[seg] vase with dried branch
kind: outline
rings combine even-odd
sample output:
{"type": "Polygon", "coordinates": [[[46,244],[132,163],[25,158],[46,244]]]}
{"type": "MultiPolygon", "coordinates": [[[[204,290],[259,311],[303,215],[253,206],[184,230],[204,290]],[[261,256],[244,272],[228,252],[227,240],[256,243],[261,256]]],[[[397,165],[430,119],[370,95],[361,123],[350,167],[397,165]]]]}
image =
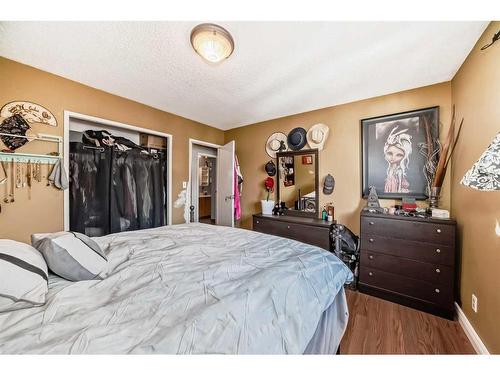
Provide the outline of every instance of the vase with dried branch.
{"type": "Polygon", "coordinates": [[[455,135],[456,124],[455,109],[453,105],[451,124],[446,138],[438,153],[438,160],[431,182],[429,197],[429,208],[437,208],[439,203],[439,198],[447,169],[460,134],[464,120],[463,117],[455,135]]]}
{"type": "Polygon", "coordinates": [[[441,144],[438,137],[439,129],[439,122],[433,121],[431,116],[425,114],[422,117],[422,122],[425,135],[425,142],[420,143],[418,144],[419,152],[424,158],[425,162],[422,170],[426,180],[426,195],[430,197],[432,184],[436,171],[439,160],[439,157],[441,149],[441,144]]]}

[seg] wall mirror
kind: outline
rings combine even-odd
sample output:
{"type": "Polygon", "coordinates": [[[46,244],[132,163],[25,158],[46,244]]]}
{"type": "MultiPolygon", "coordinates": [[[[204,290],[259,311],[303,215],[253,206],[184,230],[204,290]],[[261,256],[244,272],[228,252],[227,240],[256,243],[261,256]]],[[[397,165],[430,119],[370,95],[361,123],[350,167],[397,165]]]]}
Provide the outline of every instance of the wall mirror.
{"type": "Polygon", "coordinates": [[[281,152],[276,154],[278,170],[277,177],[277,199],[281,205],[283,201],[288,210],[285,211],[287,215],[318,217],[318,192],[319,178],[318,180],[319,169],[318,150],[299,150],[301,151],[281,152]]]}

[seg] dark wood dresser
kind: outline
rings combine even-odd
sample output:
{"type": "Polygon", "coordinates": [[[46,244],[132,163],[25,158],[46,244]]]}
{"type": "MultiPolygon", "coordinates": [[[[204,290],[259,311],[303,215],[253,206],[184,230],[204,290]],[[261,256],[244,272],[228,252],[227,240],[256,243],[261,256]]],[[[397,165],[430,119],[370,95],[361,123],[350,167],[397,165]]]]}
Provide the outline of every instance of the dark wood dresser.
{"type": "Polygon", "coordinates": [[[253,230],[263,233],[279,236],[296,240],[302,242],[320,247],[326,250],[330,249],[329,230],[331,224],[336,222],[329,222],[314,218],[301,217],[285,215],[281,216],[255,214],[253,217],[253,230]]]}
{"type": "Polygon", "coordinates": [[[456,222],[451,220],[427,219],[368,213],[362,212],[361,217],[361,250],[359,291],[450,319],[454,318],[456,248],[455,243],[456,222]]]}

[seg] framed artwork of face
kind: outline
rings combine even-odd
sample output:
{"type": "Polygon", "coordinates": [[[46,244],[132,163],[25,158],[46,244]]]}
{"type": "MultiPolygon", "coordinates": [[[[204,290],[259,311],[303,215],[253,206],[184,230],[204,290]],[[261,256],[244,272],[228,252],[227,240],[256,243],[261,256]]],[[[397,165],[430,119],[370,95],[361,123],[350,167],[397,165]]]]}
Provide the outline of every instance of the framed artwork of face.
{"type": "Polygon", "coordinates": [[[428,182],[426,178],[425,168],[427,159],[426,145],[430,139],[438,139],[439,119],[439,106],[418,110],[370,118],[361,120],[362,150],[362,195],[365,199],[368,195],[370,186],[374,186],[380,198],[399,199],[406,196],[410,196],[422,200],[428,198],[428,182]]]}

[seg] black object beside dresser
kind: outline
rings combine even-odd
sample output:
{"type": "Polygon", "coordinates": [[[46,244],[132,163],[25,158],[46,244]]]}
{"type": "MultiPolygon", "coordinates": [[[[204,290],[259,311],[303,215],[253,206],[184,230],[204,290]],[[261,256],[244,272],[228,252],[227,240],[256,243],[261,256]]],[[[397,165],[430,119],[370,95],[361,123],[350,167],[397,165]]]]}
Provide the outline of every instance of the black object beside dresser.
{"type": "Polygon", "coordinates": [[[335,221],[329,222],[315,218],[286,215],[280,216],[257,214],[253,214],[253,230],[259,232],[283,237],[320,247],[326,250],[330,249],[329,231],[330,225],[335,223],[335,221]]]}
{"type": "Polygon", "coordinates": [[[399,216],[383,214],[375,214],[364,212],[361,215],[361,228],[360,232],[361,250],[359,289],[361,292],[385,299],[450,319],[454,318],[456,248],[455,243],[456,221],[449,219],[431,219],[399,216]]]}

